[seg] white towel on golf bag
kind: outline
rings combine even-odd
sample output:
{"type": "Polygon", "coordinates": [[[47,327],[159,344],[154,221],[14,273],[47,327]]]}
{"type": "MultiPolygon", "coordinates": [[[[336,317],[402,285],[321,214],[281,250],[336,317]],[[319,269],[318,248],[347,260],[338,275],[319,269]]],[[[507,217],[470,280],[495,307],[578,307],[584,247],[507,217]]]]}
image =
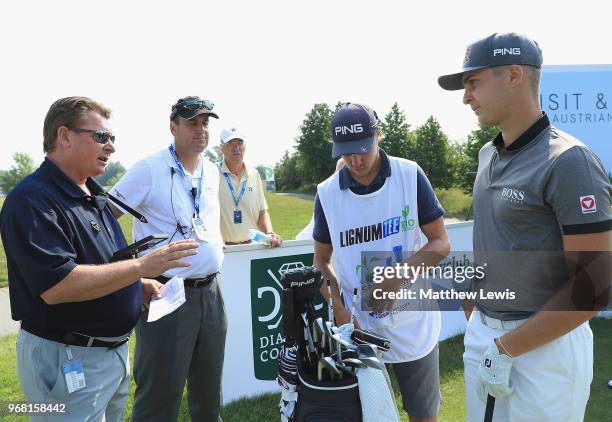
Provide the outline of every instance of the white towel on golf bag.
{"type": "Polygon", "coordinates": [[[362,408],[363,422],[399,422],[399,416],[393,394],[391,385],[386,372],[378,369],[368,367],[359,369],[357,373],[360,399],[362,408]]]}

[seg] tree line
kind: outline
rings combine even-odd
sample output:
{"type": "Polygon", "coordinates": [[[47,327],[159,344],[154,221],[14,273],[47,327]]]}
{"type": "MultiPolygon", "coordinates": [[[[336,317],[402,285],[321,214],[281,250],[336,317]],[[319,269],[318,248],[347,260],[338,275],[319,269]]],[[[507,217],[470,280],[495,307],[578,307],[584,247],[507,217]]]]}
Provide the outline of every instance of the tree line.
{"type": "MultiPolygon", "coordinates": [[[[0,170],[0,193],[6,195],[11,190],[24,178],[36,169],[34,161],[29,154],[21,152],[16,152],[13,156],[14,163],[9,170],[0,170]]],[[[110,162],[107,167],[104,173],[94,178],[103,186],[112,186],[117,183],[126,171],[125,167],[119,162],[110,162]]]]}
{"type": "MultiPolygon", "coordinates": [[[[407,121],[405,114],[396,101],[380,123],[383,135],[379,145],[390,155],[415,161],[421,166],[435,188],[445,188],[458,187],[467,193],[471,192],[478,163],[478,153],[481,147],[497,134],[497,128],[490,126],[480,126],[469,134],[465,143],[450,141],[435,118],[431,116],[421,125],[413,129],[407,121]]],[[[334,109],[324,103],[318,103],[308,112],[299,128],[299,134],[295,139],[295,152],[286,151],[275,167],[276,190],[287,191],[312,188],[332,174],[335,168],[336,160],[331,157],[331,120],[334,113],[342,104],[337,103],[334,109]]]]}

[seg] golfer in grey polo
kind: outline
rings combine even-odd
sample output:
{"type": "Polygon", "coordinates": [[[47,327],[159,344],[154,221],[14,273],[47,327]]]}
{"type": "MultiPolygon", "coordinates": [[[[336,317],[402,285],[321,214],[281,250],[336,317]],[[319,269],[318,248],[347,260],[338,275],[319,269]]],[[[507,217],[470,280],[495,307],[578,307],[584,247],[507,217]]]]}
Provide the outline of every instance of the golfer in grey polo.
{"type": "MultiPolygon", "coordinates": [[[[612,238],[611,188],[602,163],[592,151],[577,139],[553,127],[539,106],[539,85],[542,54],[538,44],[524,36],[509,33],[492,35],[470,45],[466,52],[462,72],[440,77],[438,81],[442,88],[450,90],[464,89],[463,102],[472,108],[480,124],[497,126],[501,132],[481,149],[474,189],[474,252],[478,264],[486,263],[485,277],[474,282],[473,289],[479,293],[469,321],[465,339],[464,363],[468,421],[482,421],[485,413],[485,400],[488,394],[495,398],[494,421],[582,421],[587,404],[593,368],[593,342],[588,320],[596,314],[592,305],[580,311],[568,311],[567,304],[558,300],[567,289],[568,280],[580,280],[580,275],[565,264],[573,251],[580,261],[586,255],[595,262],[609,260],[612,238]]],[[[594,278],[600,277],[609,285],[610,275],[604,264],[604,270],[588,275],[594,278]]],[[[594,296],[602,293],[596,284],[594,296]]]]}

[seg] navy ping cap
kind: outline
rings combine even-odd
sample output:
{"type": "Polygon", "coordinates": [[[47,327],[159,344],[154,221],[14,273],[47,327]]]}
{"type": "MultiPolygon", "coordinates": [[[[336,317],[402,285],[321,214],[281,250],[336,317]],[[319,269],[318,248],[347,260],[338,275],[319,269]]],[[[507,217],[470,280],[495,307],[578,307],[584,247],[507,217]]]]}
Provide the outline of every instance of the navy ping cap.
{"type": "Polygon", "coordinates": [[[516,64],[517,65],[528,65],[540,68],[543,62],[542,53],[537,43],[526,36],[514,33],[505,33],[501,34],[495,33],[487,37],[477,41],[468,46],[465,55],[463,63],[463,71],[456,73],[438,77],[438,83],[444,90],[457,90],[464,89],[463,81],[463,77],[465,73],[490,67],[516,64]]]}
{"type": "Polygon", "coordinates": [[[335,158],[341,155],[354,154],[363,154],[369,152],[375,138],[378,122],[378,117],[375,111],[364,105],[352,103],[344,103],[333,115],[331,125],[333,147],[332,148],[332,157],[335,158]]]}

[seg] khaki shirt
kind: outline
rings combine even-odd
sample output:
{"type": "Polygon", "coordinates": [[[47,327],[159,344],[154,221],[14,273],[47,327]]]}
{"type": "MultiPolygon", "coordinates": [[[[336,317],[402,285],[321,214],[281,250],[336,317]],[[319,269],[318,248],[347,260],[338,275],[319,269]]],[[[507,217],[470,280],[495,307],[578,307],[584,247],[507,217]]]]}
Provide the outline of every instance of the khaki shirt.
{"type": "Polygon", "coordinates": [[[259,218],[260,212],[267,210],[268,207],[259,173],[256,169],[250,169],[245,167],[245,173],[240,180],[234,174],[230,172],[224,160],[219,170],[220,174],[219,181],[219,199],[221,211],[221,234],[225,242],[242,242],[249,239],[248,233],[250,229],[258,229],[257,223],[259,218]],[[239,197],[243,183],[246,179],[246,189],[236,208],[235,203],[224,173],[228,174],[234,189],[234,196],[239,197]],[[234,211],[238,209],[242,211],[242,223],[238,224],[234,224],[234,211]]]}

